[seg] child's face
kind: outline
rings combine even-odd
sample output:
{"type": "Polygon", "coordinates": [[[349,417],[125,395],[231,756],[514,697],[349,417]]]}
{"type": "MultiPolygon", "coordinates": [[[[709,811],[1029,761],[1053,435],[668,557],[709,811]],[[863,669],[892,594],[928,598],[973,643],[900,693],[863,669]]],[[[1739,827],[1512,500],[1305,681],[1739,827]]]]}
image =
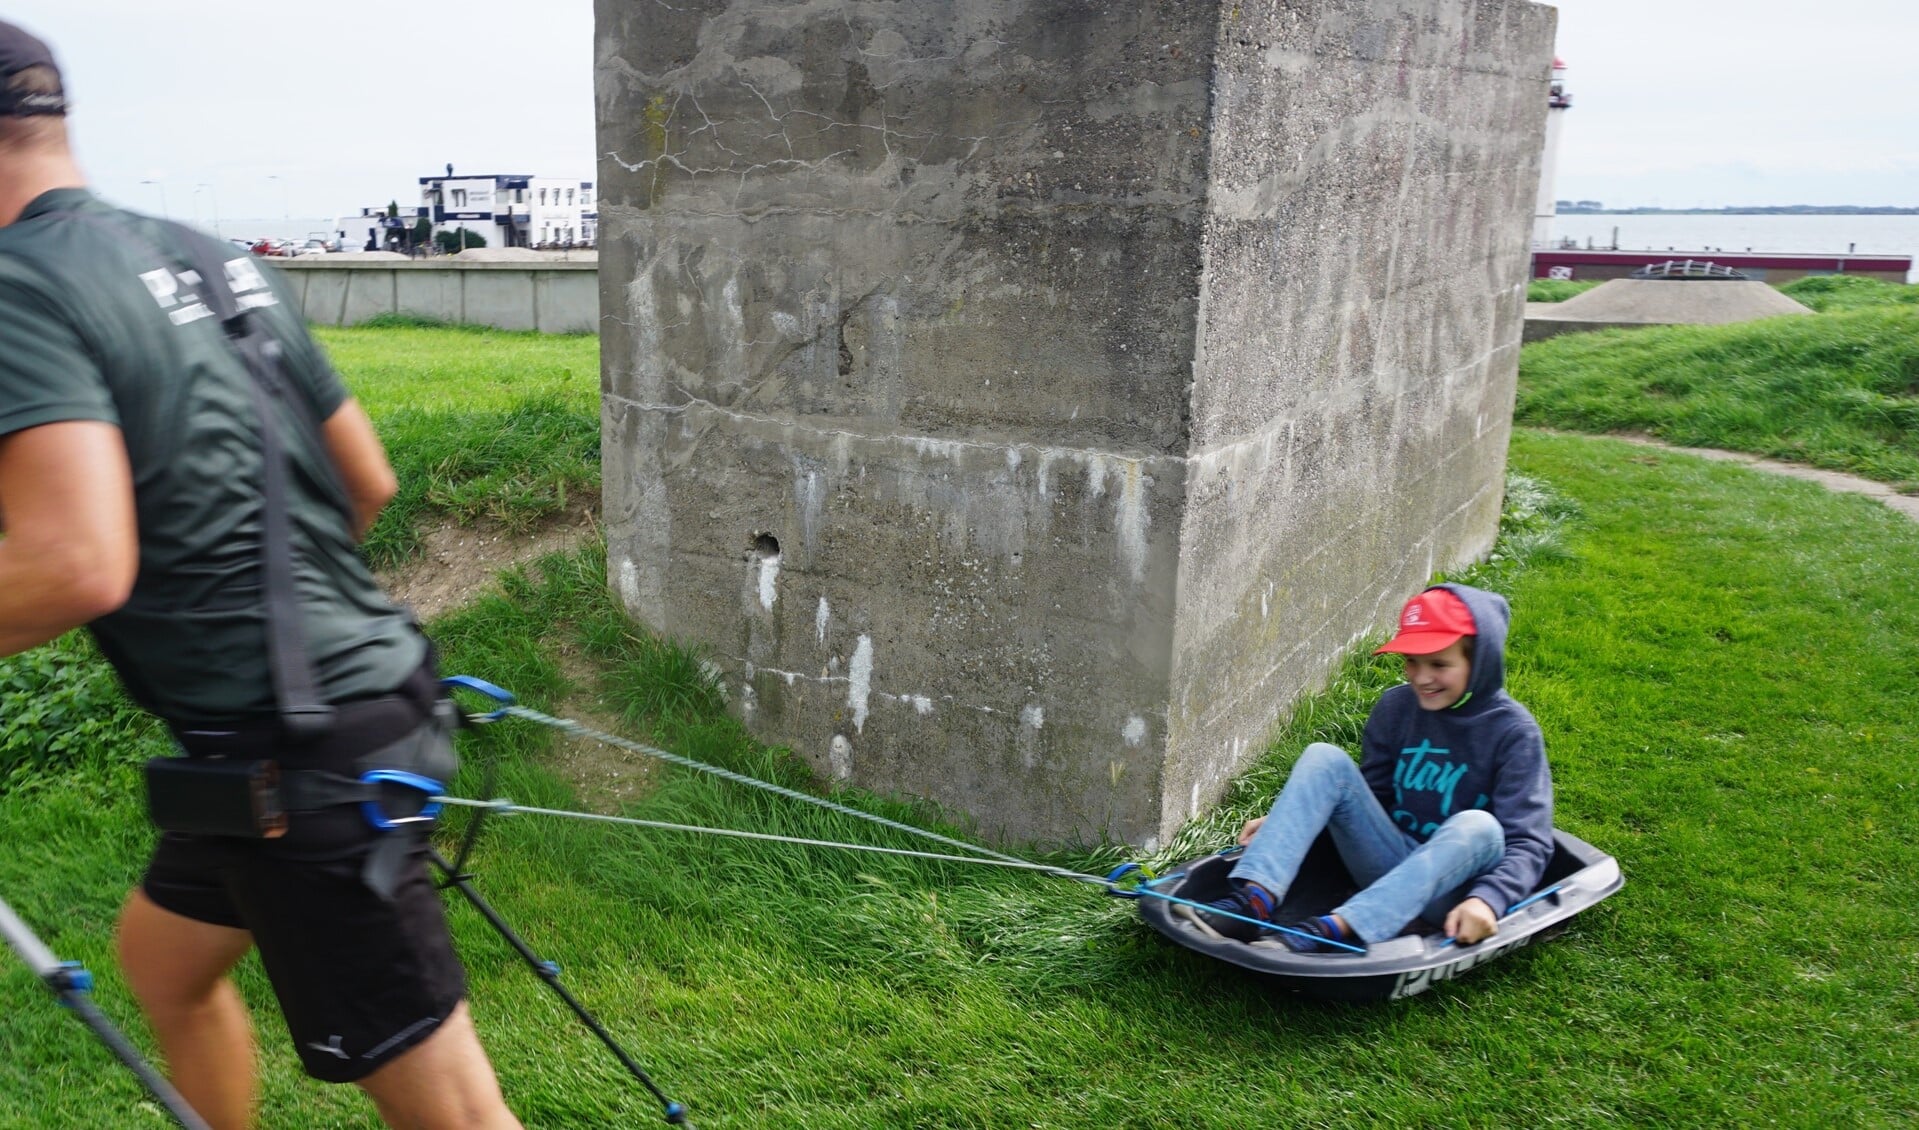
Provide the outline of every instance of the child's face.
{"type": "Polygon", "coordinates": [[[1465,654],[1463,638],[1437,652],[1424,655],[1405,655],[1404,660],[1404,677],[1416,691],[1418,704],[1423,710],[1436,711],[1447,709],[1457,703],[1467,690],[1472,665],[1465,654]]]}

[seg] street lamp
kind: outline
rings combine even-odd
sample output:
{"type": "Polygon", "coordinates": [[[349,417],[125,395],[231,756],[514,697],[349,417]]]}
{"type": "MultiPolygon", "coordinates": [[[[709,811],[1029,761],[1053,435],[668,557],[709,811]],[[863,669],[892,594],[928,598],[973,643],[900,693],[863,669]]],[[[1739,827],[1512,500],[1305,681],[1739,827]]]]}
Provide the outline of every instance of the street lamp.
{"type": "Polygon", "coordinates": [[[162,207],[163,219],[170,219],[170,214],[167,205],[163,181],[155,179],[147,179],[138,182],[142,185],[152,185],[158,188],[162,207]]]}
{"type": "Polygon", "coordinates": [[[196,216],[197,214],[197,198],[200,190],[204,189],[208,192],[212,209],[214,234],[218,235],[220,227],[219,213],[217,201],[217,195],[214,191],[214,186],[209,183],[200,183],[195,186],[196,216]]]}

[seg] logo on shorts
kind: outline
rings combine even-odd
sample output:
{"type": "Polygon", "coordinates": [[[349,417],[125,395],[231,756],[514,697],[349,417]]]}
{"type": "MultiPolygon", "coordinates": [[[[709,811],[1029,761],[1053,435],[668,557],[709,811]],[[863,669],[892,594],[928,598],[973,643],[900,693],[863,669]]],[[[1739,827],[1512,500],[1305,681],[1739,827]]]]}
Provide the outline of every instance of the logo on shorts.
{"type": "Polygon", "coordinates": [[[347,1060],[351,1058],[342,1048],[343,1037],[335,1035],[330,1037],[328,1043],[324,1045],[316,1042],[309,1042],[307,1047],[313,1050],[330,1054],[342,1060],[347,1060]]]}

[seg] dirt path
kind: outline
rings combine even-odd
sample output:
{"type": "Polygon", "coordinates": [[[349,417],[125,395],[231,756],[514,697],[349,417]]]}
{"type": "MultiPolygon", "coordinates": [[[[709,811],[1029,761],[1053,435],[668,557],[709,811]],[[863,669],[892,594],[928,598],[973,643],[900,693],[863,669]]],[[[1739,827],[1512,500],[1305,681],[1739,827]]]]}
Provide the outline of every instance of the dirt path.
{"type": "MultiPolygon", "coordinates": [[[[595,509],[586,507],[526,533],[511,533],[497,528],[438,525],[423,533],[424,552],[401,568],[378,574],[390,596],[411,605],[423,621],[455,609],[496,588],[500,572],[535,561],[549,553],[574,550],[600,536],[595,509]]],[[[581,810],[614,814],[652,789],[659,765],[591,739],[562,737],[548,766],[573,787],[581,810]]],[[[573,691],[546,709],[596,729],[618,733],[623,722],[600,702],[596,691],[600,678],[592,663],[568,642],[555,640],[557,660],[573,691]]]]}
{"type": "MultiPolygon", "coordinates": [[[[1643,434],[1625,433],[1608,433],[1606,438],[1612,438],[1643,446],[1720,461],[1739,463],[1761,470],[1818,483],[1831,491],[1865,495],[1874,499],[1915,521],[1919,521],[1919,497],[1900,494],[1887,484],[1848,474],[1736,452],[1715,449],[1677,446],[1643,434]]],[[[1554,434],[1590,434],[1583,433],[1557,432],[1554,434]]]]}
{"type": "Polygon", "coordinates": [[[423,553],[396,569],[379,572],[378,578],[390,596],[411,606],[423,622],[467,603],[494,587],[498,573],[551,553],[576,549],[599,536],[596,509],[586,506],[520,535],[488,526],[463,527],[447,523],[430,528],[423,534],[423,553]]]}

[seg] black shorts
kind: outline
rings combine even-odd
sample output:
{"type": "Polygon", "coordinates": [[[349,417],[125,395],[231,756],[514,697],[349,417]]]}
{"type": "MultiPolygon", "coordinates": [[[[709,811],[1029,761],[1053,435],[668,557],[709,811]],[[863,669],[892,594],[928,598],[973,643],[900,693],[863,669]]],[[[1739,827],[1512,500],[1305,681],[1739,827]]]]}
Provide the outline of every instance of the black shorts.
{"type": "MultiPolygon", "coordinates": [[[[145,895],[161,908],[192,920],[250,931],[279,1001],[290,1034],[308,1074],[328,1082],[358,1081],[430,1036],[465,997],[465,977],[452,946],[439,894],[430,876],[425,835],[419,824],[377,832],[353,806],[294,814],[285,837],[261,840],[163,833],[141,885],[145,895]],[[412,837],[403,877],[391,900],[368,888],[362,874],[365,856],[380,836],[412,837]]],[[[397,694],[340,705],[334,730],[313,745],[262,751],[257,733],[188,731],[177,735],[190,755],[275,756],[284,769],[346,770],[355,759],[413,731],[427,721],[437,692],[429,672],[422,672],[397,694]]]]}

